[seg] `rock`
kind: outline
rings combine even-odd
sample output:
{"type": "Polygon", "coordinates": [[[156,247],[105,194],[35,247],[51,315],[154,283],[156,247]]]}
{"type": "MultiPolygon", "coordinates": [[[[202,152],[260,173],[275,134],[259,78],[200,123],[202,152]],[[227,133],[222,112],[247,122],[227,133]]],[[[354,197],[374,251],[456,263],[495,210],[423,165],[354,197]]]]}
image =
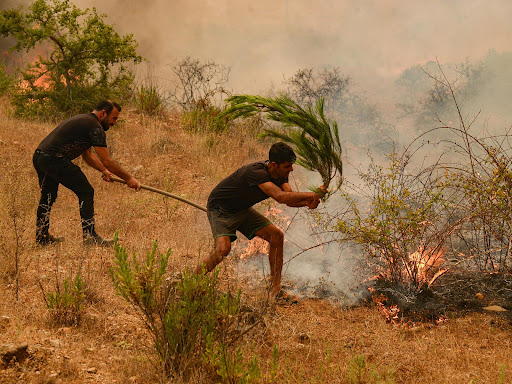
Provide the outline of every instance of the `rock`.
{"type": "Polygon", "coordinates": [[[55,348],[57,348],[61,347],[62,343],[61,340],[57,339],[52,339],[48,341],[51,346],[55,348]]]}
{"type": "Polygon", "coordinates": [[[502,307],[495,305],[491,306],[485,307],[483,309],[487,311],[499,312],[503,312],[508,311],[502,307]]]}
{"type": "Polygon", "coordinates": [[[97,369],[96,367],[91,367],[86,369],[87,373],[94,374],[96,374],[98,370],[97,369]]]}
{"type": "Polygon", "coordinates": [[[13,360],[20,362],[24,360],[29,355],[28,350],[28,343],[23,343],[17,346],[9,345],[4,345],[0,346],[0,356],[3,362],[8,364],[13,360]]]}
{"type": "Polygon", "coordinates": [[[484,299],[484,295],[481,293],[476,293],[476,294],[475,296],[479,299],[481,300],[484,299]]]}

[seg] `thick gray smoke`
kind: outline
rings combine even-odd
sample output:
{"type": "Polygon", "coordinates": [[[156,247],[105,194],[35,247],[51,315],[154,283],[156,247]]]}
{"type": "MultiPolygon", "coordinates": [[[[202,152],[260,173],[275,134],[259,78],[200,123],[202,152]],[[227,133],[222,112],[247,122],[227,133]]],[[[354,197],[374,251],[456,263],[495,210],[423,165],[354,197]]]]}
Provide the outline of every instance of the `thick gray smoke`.
{"type": "Polygon", "coordinates": [[[212,59],[221,64],[232,67],[230,86],[237,92],[265,92],[271,83],[280,84],[283,75],[295,72],[299,68],[330,65],[342,67],[370,92],[382,90],[382,82],[376,79],[396,77],[403,69],[438,57],[442,62],[461,62],[467,57],[475,59],[485,55],[491,47],[500,52],[509,49],[512,33],[509,17],[512,12],[512,2],[505,0],[487,1],[483,0],[425,1],[415,0],[406,2],[395,0],[370,1],[330,0],[314,3],[308,0],[263,0],[256,2],[243,2],[235,0],[180,0],[120,1],[76,0],[80,6],[96,6],[99,12],[105,12],[121,33],[133,33],[140,44],[140,52],[157,66],[165,65],[178,57],[189,56],[205,59],[212,59]]]}

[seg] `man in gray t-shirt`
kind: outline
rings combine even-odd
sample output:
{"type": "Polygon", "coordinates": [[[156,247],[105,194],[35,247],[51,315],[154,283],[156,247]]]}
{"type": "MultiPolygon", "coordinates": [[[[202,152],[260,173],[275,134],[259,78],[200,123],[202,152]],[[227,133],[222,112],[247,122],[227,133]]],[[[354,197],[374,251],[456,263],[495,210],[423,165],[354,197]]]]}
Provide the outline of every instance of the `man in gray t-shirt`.
{"type": "Polygon", "coordinates": [[[37,211],[36,230],[36,244],[41,245],[48,245],[62,240],[62,238],[52,236],[49,232],[51,208],[57,197],[58,188],[61,184],[73,191],[78,196],[83,234],[83,240],[85,245],[94,245],[109,246],[113,244],[113,240],[106,240],[100,237],[95,230],[94,213],[94,190],[81,169],[71,161],[81,155],[85,162],[90,166],[102,172],[104,180],[109,181],[110,177],[114,174],[124,179],[129,187],[139,190],[141,185],[135,178],[122,169],[118,163],[112,159],[107,147],[105,132],[116,123],[121,108],[117,103],[106,100],[99,103],[92,113],[77,115],[66,120],[58,126],[40,143],[33,156],[33,163],[38,175],[41,196],[37,211]],[[92,152],[93,147],[96,155],[92,152]]]}
{"type": "Polygon", "coordinates": [[[284,236],[282,231],[271,223],[267,218],[257,212],[252,206],[257,203],[271,197],[280,203],[293,207],[301,207],[306,206],[312,209],[316,208],[320,201],[320,195],[313,192],[293,192],[288,182],[288,175],[292,170],[296,157],[291,147],[282,142],[274,144],[270,149],[268,161],[249,164],[242,167],[220,182],[212,191],[208,199],[207,212],[215,242],[215,247],[208,257],[203,260],[196,269],[196,273],[209,272],[227,256],[231,249],[231,242],[237,239],[236,231],[242,232],[249,240],[257,236],[269,242],[269,261],[272,280],[271,291],[271,297],[278,297],[287,295],[281,291],[281,275],[283,263],[283,252],[284,236]]]}

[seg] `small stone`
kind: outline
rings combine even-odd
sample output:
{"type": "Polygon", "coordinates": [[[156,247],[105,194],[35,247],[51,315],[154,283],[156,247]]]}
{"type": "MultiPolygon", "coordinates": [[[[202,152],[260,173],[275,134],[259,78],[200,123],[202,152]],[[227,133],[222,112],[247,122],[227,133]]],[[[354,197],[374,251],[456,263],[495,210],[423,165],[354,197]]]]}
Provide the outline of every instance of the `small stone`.
{"type": "Polygon", "coordinates": [[[86,369],[87,373],[94,374],[98,373],[97,372],[97,368],[95,367],[91,367],[86,369]]]}
{"type": "Polygon", "coordinates": [[[507,310],[500,306],[494,305],[492,306],[484,307],[483,309],[487,311],[499,312],[503,312],[507,311],[507,310]]]}
{"type": "Polygon", "coordinates": [[[476,294],[475,296],[479,299],[481,300],[484,299],[484,295],[481,293],[476,293],[476,294]]]}
{"type": "Polygon", "coordinates": [[[61,346],[62,342],[58,339],[51,339],[53,340],[49,340],[50,345],[55,348],[57,348],[61,346]]]}
{"type": "Polygon", "coordinates": [[[56,373],[51,373],[49,376],[49,378],[57,378],[58,376],[58,374],[56,373]]]}

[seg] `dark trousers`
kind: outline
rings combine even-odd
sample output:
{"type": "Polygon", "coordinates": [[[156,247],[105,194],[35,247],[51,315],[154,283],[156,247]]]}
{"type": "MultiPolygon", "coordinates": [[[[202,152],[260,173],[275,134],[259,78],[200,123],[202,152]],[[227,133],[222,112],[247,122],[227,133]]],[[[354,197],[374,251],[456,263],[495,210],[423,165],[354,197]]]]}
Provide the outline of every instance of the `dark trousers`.
{"type": "Polygon", "coordinates": [[[53,204],[57,197],[59,184],[63,185],[74,192],[78,198],[79,202],[80,214],[84,236],[95,234],[94,223],[94,189],[88,181],[85,175],[80,168],[67,158],[52,156],[36,149],[33,158],[33,164],[37,172],[41,191],[41,196],[37,210],[36,231],[36,239],[42,240],[49,235],[50,217],[50,212],[53,204]]]}

